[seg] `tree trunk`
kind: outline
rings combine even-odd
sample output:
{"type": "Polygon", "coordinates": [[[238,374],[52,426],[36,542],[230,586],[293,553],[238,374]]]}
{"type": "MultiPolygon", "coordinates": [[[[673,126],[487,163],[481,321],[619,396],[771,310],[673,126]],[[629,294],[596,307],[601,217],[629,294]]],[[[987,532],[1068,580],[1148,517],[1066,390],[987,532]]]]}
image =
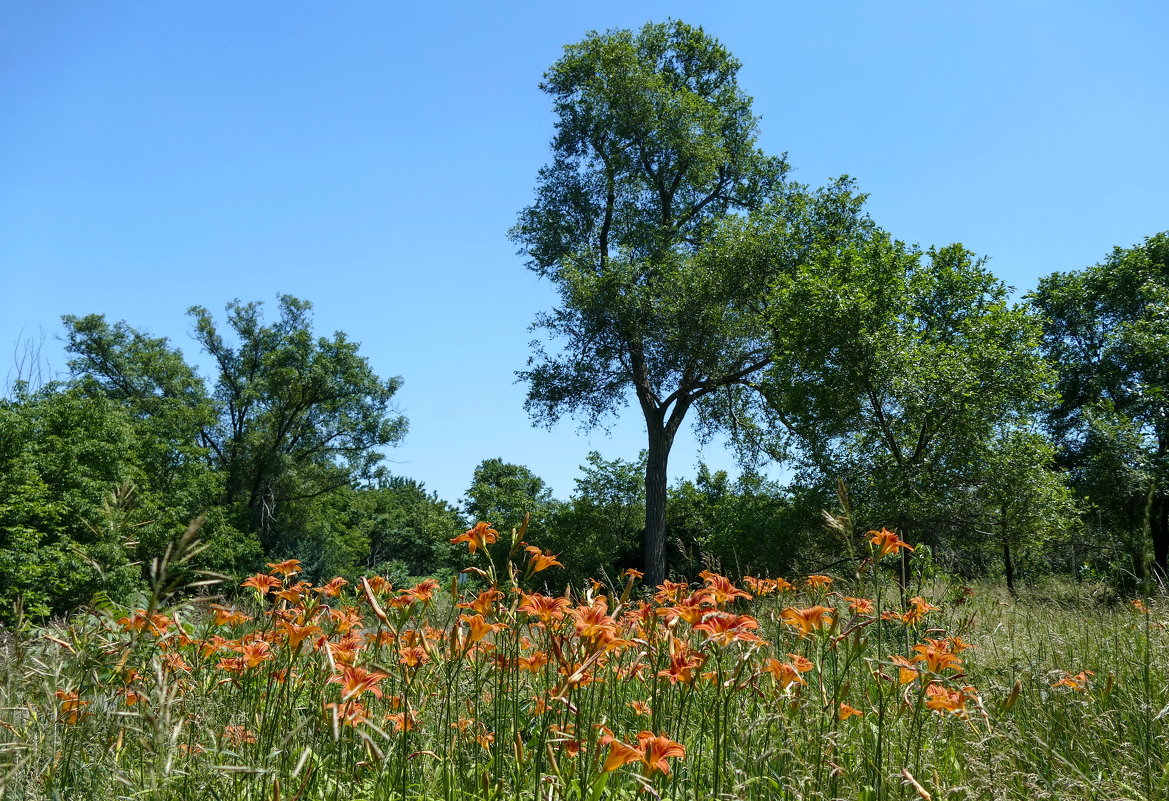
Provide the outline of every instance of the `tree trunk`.
{"type": "Polygon", "coordinates": [[[1006,583],[1008,591],[1012,597],[1016,596],[1014,565],[1012,558],[1010,543],[1007,526],[1007,517],[1005,507],[1000,515],[1000,534],[1002,542],[1002,550],[1004,562],[1004,568],[1006,583]]]}
{"type": "Polygon", "coordinates": [[[644,541],[644,559],[645,581],[650,586],[656,586],[667,578],[667,568],[665,555],[666,533],[666,511],[667,465],[673,438],[661,421],[652,419],[647,414],[648,447],[645,484],[646,492],[646,525],[644,541]]]}
{"type": "Polygon", "coordinates": [[[1154,511],[1150,521],[1150,534],[1152,538],[1154,570],[1162,578],[1169,576],[1169,502],[1164,498],[1160,498],[1155,502],[1154,511]]]}

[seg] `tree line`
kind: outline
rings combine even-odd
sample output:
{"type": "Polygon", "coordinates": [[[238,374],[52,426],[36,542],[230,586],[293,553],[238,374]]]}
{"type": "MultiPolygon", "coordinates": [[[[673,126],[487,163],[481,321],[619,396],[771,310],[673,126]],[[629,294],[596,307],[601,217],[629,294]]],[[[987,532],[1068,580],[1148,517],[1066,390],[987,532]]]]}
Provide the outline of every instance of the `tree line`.
{"type": "Polygon", "coordinates": [[[345,334],[315,335],[308,301],[282,295],[273,321],[260,303],[229,303],[224,323],[200,306],[189,310],[206,375],[171,342],[99,315],[63,318],[70,377],[40,387],[17,381],[0,404],[0,607],[35,617],[136,590],[151,560],[194,518],[202,519],[201,569],[245,573],[271,559],[300,558],[313,577],[377,572],[400,577],[456,570],[451,534],[481,518],[506,530],[530,515],[529,540],[563,555],[566,582],[636,566],[653,582],[716,565],[729,572],[781,573],[804,568],[830,569],[861,530],[890,526],[944,568],[965,575],[1001,574],[1009,584],[1044,571],[1137,578],[1169,569],[1169,495],[1166,485],[1169,324],[1169,232],[1114,251],[1095,266],[1047,276],[1021,300],[962,244],[922,247],[901,242],[867,215],[864,196],[847,176],[816,189],[790,180],[786,157],[765,155],[756,145],[759,121],[737,79],[739,63],[703,30],[675,22],[587,35],[544,75],[557,119],[550,163],[538,173],[535,199],[510,233],[531,269],[557,287],[559,302],[534,322],[542,336],[520,376],[534,422],[550,425],[567,414],[593,426],[633,402],[646,422],[646,450],[630,461],[591,454],[569,498],[558,501],[528,468],[489,458],[480,463],[462,502],[454,504],[385,469],[382,453],[406,435],[407,422],[392,404],[402,379],[379,377],[345,334]],[[695,479],[668,485],[668,462],[676,433],[688,418],[706,435],[724,435],[746,468],[738,479],[702,468],[695,479]],[[757,470],[767,462],[785,465],[788,481],[767,480],[757,470]]]}

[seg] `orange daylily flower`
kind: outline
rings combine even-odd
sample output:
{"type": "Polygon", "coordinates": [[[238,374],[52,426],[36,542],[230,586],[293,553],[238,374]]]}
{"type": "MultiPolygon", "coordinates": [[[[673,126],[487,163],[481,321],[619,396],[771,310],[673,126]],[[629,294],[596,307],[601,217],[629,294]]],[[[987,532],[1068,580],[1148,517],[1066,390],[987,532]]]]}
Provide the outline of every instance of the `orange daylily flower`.
{"type": "Polygon", "coordinates": [[[845,596],[842,599],[849,603],[849,608],[852,613],[857,615],[872,614],[875,609],[874,602],[868,599],[845,596]]]}
{"type": "Polygon", "coordinates": [[[385,720],[391,723],[394,727],[396,731],[413,731],[419,726],[419,720],[415,712],[399,712],[385,715],[385,720]]]}
{"type": "Polygon", "coordinates": [[[811,668],[810,662],[807,668],[802,668],[790,662],[782,662],[770,658],[765,661],[763,669],[772,674],[781,691],[785,691],[794,684],[806,685],[806,680],[802,677],[801,673],[811,668]]]}
{"type": "Polygon", "coordinates": [[[947,669],[958,669],[957,667],[963,661],[950,651],[947,642],[928,638],[926,643],[915,645],[912,649],[918,653],[913,658],[913,662],[923,662],[928,670],[935,674],[947,669]]]}
{"type": "Polygon", "coordinates": [[[436,579],[425,579],[413,587],[403,592],[412,600],[421,603],[428,603],[433,599],[434,593],[441,585],[436,579]]]}
{"type": "Polygon", "coordinates": [[[117,622],[126,631],[140,632],[149,631],[158,636],[162,636],[172,623],[171,618],[161,614],[154,614],[148,615],[144,609],[138,609],[132,616],[120,618],[117,622]]]}
{"type": "Polygon", "coordinates": [[[260,596],[266,595],[269,591],[282,586],[282,582],[271,575],[258,573],[241,583],[241,587],[250,587],[256,590],[260,596]]]}
{"type": "Polygon", "coordinates": [[[784,623],[800,630],[800,637],[806,637],[813,631],[820,630],[830,627],[833,623],[833,608],[818,605],[802,609],[791,607],[784,609],[781,613],[781,618],[784,623]]]}
{"type": "Polygon", "coordinates": [[[537,573],[554,566],[564,567],[554,555],[546,553],[536,546],[527,546],[525,550],[530,554],[529,559],[528,566],[532,573],[537,573]]]}
{"type": "Polygon", "coordinates": [[[469,609],[482,615],[486,615],[494,611],[496,602],[500,601],[505,597],[503,593],[494,588],[490,588],[480,593],[473,602],[458,603],[456,608],[469,609]]]}
{"type": "Polygon", "coordinates": [[[399,661],[402,665],[412,668],[417,667],[429,661],[429,656],[424,648],[417,646],[410,646],[399,649],[399,661]]]}
{"type": "Polygon", "coordinates": [[[311,586],[310,582],[302,580],[291,586],[283,589],[274,593],[275,597],[279,598],[287,602],[291,605],[296,606],[301,604],[304,596],[311,586]]]}
{"type": "Polygon", "coordinates": [[[850,717],[855,716],[860,716],[864,715],[861,711],[841,701],[839,708],[838,715],[838,720],[846,720],[850,717]]]}
{"type": "Polygon", "coordinates": [[[647,716],[652,715],[652,709],[648,703],[644,701],[633,701],[629,704],[637,716],[647,716]]]}
{"type": "Polygon", "coordinates": [[[572,605],[568,599],[561,597],[552,597],[540,594],[521,594],[522,602],[516,610],[536,617],[544,623],[549,624],[564,617],[565,611],[572,605]]]}
{"type": "Polygon", "coordinates": [[[899,654],[892,657],[891,661],[898,666],[899,672],[899,684],[903,685],[908,684],[916,680],[920,673],[906,657],[899,654]]]}
{"type": "Polygon", "coordinates": [[[488,623],[482,615],[477,614],[475,615],[460,615],[459,620],[467,624],[469,628],[468,643],[476,643],[498,630],[507,628],[507,625],[503,623],[488,623]]]}
{"type": "Polygon", "coordinates": [[[225,740],[234,746],[238,746],[247,743],[253,743],[257,742],[257,738],[255,734],[242,725],[229,725],[224,728],[223,736],[225,740]]]}
{"type": "Polygon", "coordinates": [[[70,725],[75,724],[86,714],[85,707],[90,705],[90,701],[80,699],[79,694],[75,691],[56,690],[54,694],[59,701],[59,711],[62,720],[70,725]]]}
{"type": "Polygon", "coordinates": [[[716,605],[721,605],[732,601],[737,598],[749,599],[753,598],[750,594],[735,587],[727,577],[705,570],[698,575],[705,580],[707,592],[716,605]]]}
{"type": "MultiPolygon", "coordinates": [[[[925,706],[940,713],[949,712],[964,717],[967,696],[964,691],[950,690],[933,681],[926,688],[926,697],[925,706]]],[[[971,690],[974,688],[964,688],[964,690],[971,690]]]]}
{"type": "Polygon", "coordinates": [[[270,570],[270,574],[274,575],[278,573],[284,578],[288,578],[301,572],[301,563],[299,559],[290,559],[277,563],[266,563],[270,570]]]}
{"type": "Polygon", "coordinates": [[[827,589],[833,582],[833,578],[825,575],[814,574],[807,576],[806,583],[809,588],[815,590],[827,589]]]}
{"type": "Polygon", "coordinates": [[[609,735],[601,737],[601,745],[609,745],[609,753],[602,767],[603,772],[612,772],[627,764],[643,761],[645,755],[642,749],[625,744],[609,735]]]}
{"type": "Polygon", "coordinates": [[[910,599],[913,608],[905,612],[901,617],[902,621],[908,625],[915,624],[924,618],[925,614],[931,611],[938,611],[939,608],[930,604],[923,598],[919,596],[915,596],[910,599]]]}
{"type": "Polygon", "coordinates": [[[728,613],[714,612],[706,615],[700,624],[693,626],[693,630],[706,632],[709,640],[718,642],[721,646],[726,646],[735,641],[758,643],[765,642],[758,636],[750,632],[760,627],[756,619],[748,615],[736,615],[728,613]]]}
{"type": "Polygon", "coordinates": [[[270,651],[270,646],[268,642],[261,640],[253,640],[237,648],[246,667],[253,668],[257,666],[262,662],[274,658],[270,651]]]}
{"type": "Polygon", "coordinates": [[[913,547],[904,541],[895,533],[884,528],[879,531],[870,531],[866,534],[872,535],[868,541],[878,549],[878,559],[891,554],[895,554],[903,549],[911,551],[915,550],[913,547]]]}
{"type": "Polygon", "coordinates": [[[688,584],[666,580],[661,583],[657,588],[653,600],[660,604],[668,604],[676,602],[681,596],[684,591],[688,589],[688,584]]]}
{"type": "Polygon", "coordinates": [[[216,604],[211,604],[207,607],[211,610],[214,623],[218,626],[225,626],[223,625],[235,626],[250,621],[251,617],[237,610],[229,608],[216,604]]]}
{"type": "Polygon", "coordinates": [[[288,647],[295,651],[305,639],[314,635],[322,633],[320,627],[314,624],[300,625],[284,621],[277,623],[277,628],[285,633],[288,647]]]}
{"type": "Polygon", "coordinates": [[[538,651],[527,657],[518,657],[517,666],[520,670],[525,670],[533,674],[538,674],[549,661],[548,655],[542,651],[538,651]]]}
{"type": "Polygon", "coordinates": [[[351,700],[338,703],[330,703],[325,705],[328,710],[330,708],[344,726],[354,727],[368,719],[369,715],[369,710],[364,705],[357,701],[351,700]]]}
{"type": "Polygon", "coordinates": [[[607,601],[602,597],[596,599],[592,604],[571,609],[569,613],[575,620],[574,627],[579,636],[584,639],[595,640],[605,633],[611,633],[615,631],[616,623],[612,617],[607,614],[608,608],[607,601]]]}
{"type": "Polygon", "coordinates": [[[339,665],[339,673],[330,676],[327,683],[336,683],[342,686],[342,701],[349,701],[368,691],[378,698],[382,698],[382,692],[377,686],[378,682],[387,678],[387,674],[376,671],[370,671],[359,666],[339,665]]]}
{"type": "Polygon", "coordinates": [[[463,534],[451,539],[451,543],[455,544],[467,542],[470,554],[475,554],[477,550],[484,549],[498,540],[498,532],[487,523],[481,521],[463,534]]]}
{"type": "Polygon", "coordinates": [[[339,597],[343,587],[349,584],[347,580],[341,577],[335,577],[328,582],[318,587],[314,587],[313,591],[318,593],[323,597],[339,597]]]}
{"type": "Polygon", "coordinates": [[[657,773],[670,774],[670,768],[666,760],[672,758],[680,759],[685,758],[686,752],[684,746],[663,736],[647,731],[643,731],[638,734],[639,747],[643,754],[642,759],[648,770],[649,775],[653,776],[657,773]]]}
{"type": "Polygon", "coordinates": [[[707,658],[703,654],[690,650],[686,643],[671,640],[670,668],[660,670],[657,675],[668,679],[671,684],[681,683],[686,684],[692,683],[696,673],[704,664],[707,658]]]}
{"type": "Polygon", "coordinates": [[[1053,688],[1065,686],[1075,691],[1082,691],[1086,690],[1090,681],[1089,677],[1094,675],[1094,671],[1086,670],[1074,675],[1066,675],[1055,683],[1051,685],[1053,688]]]}

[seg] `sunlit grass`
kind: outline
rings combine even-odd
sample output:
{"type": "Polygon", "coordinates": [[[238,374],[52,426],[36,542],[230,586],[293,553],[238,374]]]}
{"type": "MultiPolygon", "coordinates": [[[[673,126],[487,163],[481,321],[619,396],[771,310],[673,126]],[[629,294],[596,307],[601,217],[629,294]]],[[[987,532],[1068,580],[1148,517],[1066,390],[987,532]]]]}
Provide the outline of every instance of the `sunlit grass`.
{"type": "Polygon", "coordinates": [[[615,587],[593,584],[558,596],[535,591],[554,582],[555,559],[513,537],[510,560],[498,572],[483,554],[498,534],[483,524],[457,538],[471,550],[470,581],[395,588],[379,577],[310,585],[290,560],[248,579],[233,602],[175,595],[160,564],[153,599],[142,610],[96,610],[6,640],[0,670],[0,798],[419,799],[499,798],[584,799],[646,797],[783,799],[1157,799],[1169,797],[1166,605],[1104,605],[1072,592],[1059,602],[1041,597],[1011,598],[992,587],[901,587],[874,567],[900,547],[882,533],[864,540],[870,556],[847,575],[732,580],[707,571],[697,583],[644,588],[632,571],[615,587]]]}

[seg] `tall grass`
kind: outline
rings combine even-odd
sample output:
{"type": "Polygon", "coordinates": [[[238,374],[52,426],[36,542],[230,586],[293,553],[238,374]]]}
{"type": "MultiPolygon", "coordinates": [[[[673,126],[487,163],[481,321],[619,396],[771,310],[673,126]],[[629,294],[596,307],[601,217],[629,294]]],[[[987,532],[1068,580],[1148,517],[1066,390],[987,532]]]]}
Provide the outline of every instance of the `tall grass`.
{"type": "Polygon", "coordinates": [[[579,799],[621,798],[862,799],[1169,799],[1166,604],[1144,598],[1140,605],[1101,604],[1080,593],[1007,595],[994,587],[904,586],[875,566],[898,552],[897,538],[871,532],[854,573],[795,581],[749,578],[738,585],[708,571],[700,584],[643,588],[632,571],[615,587],[596,584],[553,597],[536,591],[557,568],[555,560],[513,537],[510,559],[498,576],[482,552],[497,534],[482,524],[458,538],[472,549],[471,580],[441,588],[433,580],[397,590],[373,576],[354,586],[339,580],[313,587],[299,580],[294,560],[250,578],[233,606],[189,598],[167,576],[194,545],[189,540],[156,569],[155,595],[140,610],[101,608],[5,640],[0,668],[0,799],[579,799]]]}

